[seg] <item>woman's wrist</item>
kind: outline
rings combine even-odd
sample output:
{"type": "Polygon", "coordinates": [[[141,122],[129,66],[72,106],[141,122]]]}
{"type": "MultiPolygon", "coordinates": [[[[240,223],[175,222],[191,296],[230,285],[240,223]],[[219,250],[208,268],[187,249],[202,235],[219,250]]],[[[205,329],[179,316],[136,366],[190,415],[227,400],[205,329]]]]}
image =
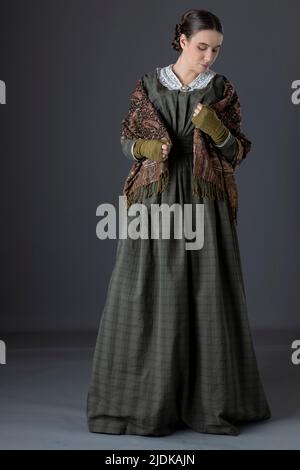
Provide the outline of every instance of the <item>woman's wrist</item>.
{"type": "Polygon", "coordinates": [[[225,142],[226,139],[229,138],[230,132],[228,128],[224,125],[217,115],[215,111],[208,106],[202,104],[202,107],[198,114],[192,118],[192,121],[195,126],[210,136],[216,145],[220,145],[225,142]]]}

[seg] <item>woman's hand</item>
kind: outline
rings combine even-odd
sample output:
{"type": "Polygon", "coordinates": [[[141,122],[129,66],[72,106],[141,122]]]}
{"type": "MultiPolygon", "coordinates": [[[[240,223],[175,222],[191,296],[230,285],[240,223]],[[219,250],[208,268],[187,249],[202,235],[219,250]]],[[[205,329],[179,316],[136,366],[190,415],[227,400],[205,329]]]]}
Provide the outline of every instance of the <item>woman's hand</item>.
{"type": "Polygon", "coordinates": [[[197,115],[201,110],[203,106],[201,103],[198,103],[194,111],[193,116],[193,117],[197,115]]]}
{"type": "Polygon", "coordinates": [[[133,149],[134,154],[139,158],[145,157],[152,160],[157,161],[163,161],[167,156],[170,151],[172,144],[168,139],[164,138],[159,140],[157,139],[148,140],[146,139],[137,139],[133,149]]]}
{"type": "Polygon", "coordinates": [[[165,142],[167,142],[162,144],[162,153],[165,158],[168,154],[169,154],[172,147],[172,142],[165,138],[162,138],[161,141],[165,142]]]}
{"type": "Polygon", "coordinates": [[[194,111],[192,119],[193,124],[199,129],[208,134],[212,139],[216,145],[220,145],[225,141],[228,136],[230,132],[228,128],[224,126],[222,122],[219,118],[214,110],[208,106],[198,103],[194,111]]]}

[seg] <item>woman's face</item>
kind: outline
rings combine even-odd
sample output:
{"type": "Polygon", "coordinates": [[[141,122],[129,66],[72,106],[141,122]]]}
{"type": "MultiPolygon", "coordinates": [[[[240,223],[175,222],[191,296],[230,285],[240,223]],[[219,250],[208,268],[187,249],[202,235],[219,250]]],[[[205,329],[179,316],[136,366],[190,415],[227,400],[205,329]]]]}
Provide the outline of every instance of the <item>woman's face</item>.
{"type": "Polygon", "coordinates": [[[184,34],[181,35],[180,42],[182,49],[182,55],[189,68],[197,73],[201,73],[211,67],[213,63],[216,59],[219,53],[220,48],[223,41],[223,35],[215,30],[203,30],[196,33],[188,40],[184,34]]]}

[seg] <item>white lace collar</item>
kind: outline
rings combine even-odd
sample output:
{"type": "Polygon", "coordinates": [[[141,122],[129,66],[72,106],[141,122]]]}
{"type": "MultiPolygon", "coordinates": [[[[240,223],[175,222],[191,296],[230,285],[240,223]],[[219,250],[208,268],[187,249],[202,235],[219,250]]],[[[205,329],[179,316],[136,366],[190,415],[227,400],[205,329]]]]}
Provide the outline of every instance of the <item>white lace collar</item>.
{"type": "Polygon", "coordinates": [[[189,85],[183,85],[180,81],[176,74],[173,72],[172,67],[175,64],[171,64],[164,67],[156,67],[157,75],[161,83],[170,90],[176,90],[178,89],[182,91],[191,91],[195,89],[200,89],[206,87],[216,73],[214,70],[208,69],[204,72],[199,74],[189,85]]]}

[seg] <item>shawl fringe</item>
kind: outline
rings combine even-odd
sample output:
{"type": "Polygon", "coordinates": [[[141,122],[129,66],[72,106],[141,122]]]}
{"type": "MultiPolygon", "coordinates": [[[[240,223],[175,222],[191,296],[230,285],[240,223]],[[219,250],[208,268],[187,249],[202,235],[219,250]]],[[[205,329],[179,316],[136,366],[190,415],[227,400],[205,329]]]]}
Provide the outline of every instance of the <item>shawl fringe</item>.
{"type": "MultiPolygon", "coordinates": [[[[217,187],[215,183],[204,180],[193,175],[193,194],[201,197],[205,197],[211,200],[229,200],[227,192],[221,188],[217,187]]],[[[231,221],[237,225],[237,206],[235,207],[230,206],[230,217],[231,221]]]]}
{"type": "Polygon", "coordinates": [[[221,189],[222,188],[217,187],[215,183],[204,180],[200,178],[198,178],[193,175],[193,194],[202,197],[206,197],[213,200],[217,199],[220,200],[228,199],[228,197],[226,191],[221,189]]]}
{"type": "MultiPolygon", "coordinates": [[[[142,203],[144,199],[153,196],[151,195],[162,193],[168,185],[170,180],[170,175],[169,170],[167,167],[164,172],[160,175],[158,180],[152,182],[144,186],[139,187],[127,195],[126,199],[127,209],[134,203],[142,203]]],[[[217,187],[214,183],[198,178],[193,175],[193,194],[201,197],[205,197],[211,200],[228,200],[228,195],[226,191],[221,188],[217,187]]],[[[231,220],[237,225],[237,207],[230,207],[230,212],[231,220]]]]}
{"type": "Polygon", "coordinates": [[[129,208],[132,204],[136,203],[140,203],[144,201],[144,199],[156,194],[162,193],[166,188],[170,180],[170,173],[168,167],[159,175],[158,179],[146,185],[138,187],[129,194],[125,195],[127,196],[126,203],[127,201],[127,208],[129,208]]]}

